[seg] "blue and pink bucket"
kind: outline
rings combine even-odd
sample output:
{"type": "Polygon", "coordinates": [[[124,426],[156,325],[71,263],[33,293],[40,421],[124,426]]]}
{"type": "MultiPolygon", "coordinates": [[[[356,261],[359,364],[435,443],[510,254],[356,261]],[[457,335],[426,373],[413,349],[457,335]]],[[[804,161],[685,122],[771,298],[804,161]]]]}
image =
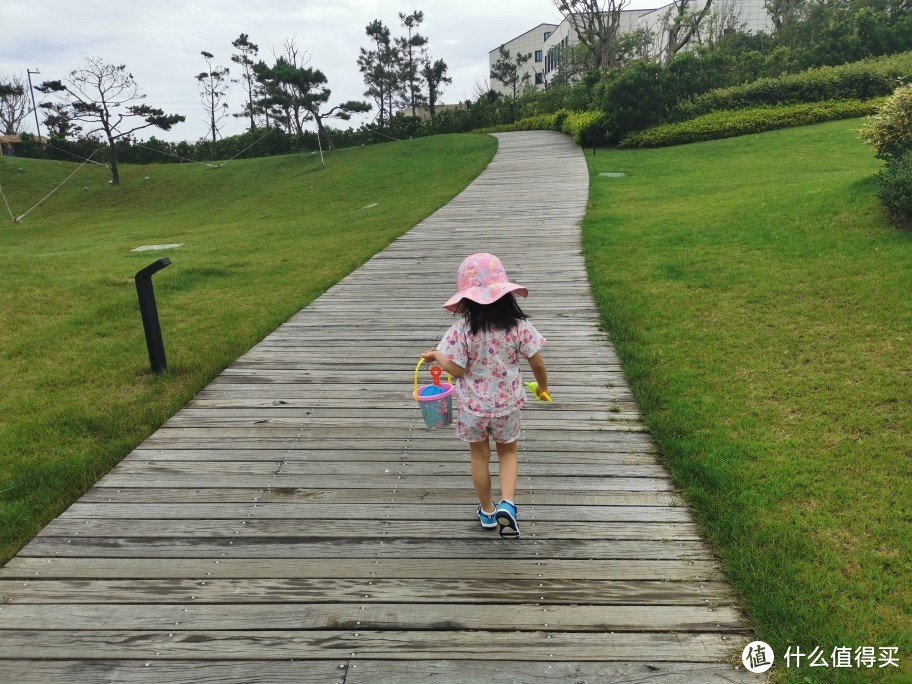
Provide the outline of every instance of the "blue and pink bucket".
{"type": "MultiPolygon", "coordinates": [[[[430,372],[434,383],[418,386],[419,369],[425,360],[421,359],[415,369],[413,397],[418,401],[422,416],[427,428],[432,430],[446,427],[452,423],[452,398],[455,388],[452,382],[441,382],[442,368],[435,366],[431,367],[430,372]]],[[[448,380],[452,381],[451,377],[447,374],[448,380]]]]}

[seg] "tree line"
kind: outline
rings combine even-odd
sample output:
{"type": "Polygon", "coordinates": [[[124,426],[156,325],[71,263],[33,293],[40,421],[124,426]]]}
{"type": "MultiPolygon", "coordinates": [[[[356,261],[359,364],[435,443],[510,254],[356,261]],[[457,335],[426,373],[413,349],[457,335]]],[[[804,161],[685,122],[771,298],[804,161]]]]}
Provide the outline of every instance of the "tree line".
{"type": "MultiPolygon", "coordinates": [[[[332,93],[325,72],[309,65],[310,55],[292,37],[269,62],[259,57],[259,47],[243,32],[231,43],[235,51],[230,57],[237,74],[232,78],[231,67],[217,64],[213,53],[206,50],[200,52],[206,68],[195,75],[210,140],[215,145],[229,116],[246,119],[249,131],[277,128],[289,135],[305,136],[307,123],[315,123],[318,142],[330,150],[335,147],[328,120],[349,121],[354,114],[368,112],[377,106],[380,129],[389,126],[396,108],[410,108],[414,117],[419,106],[427,106],[432,117],[446,84],[451,83],[444,60],[430,58],[427,38],[418,31],[425,15],[417,10],[409,14],[399,13],[403,35],[396,36],[377,18],[365,28],[371,46],[361,49],[357,62],[366,86],[365,95],[373,101],[353,100],[331,103],[332,93]],[[245,96],[242,110],[231,114],[228,102],[231,83],[239,84],[245,96]]],[[[100,58],[87,58],[82,66],[71,71],[64,79],[41,82],[36,89],[48,98],[40,104],[45,128],[52,140],[86,139],[107,145],[107,162],[111,169],[113,184],[119,184],[118,148],[135,138],[135,134],[149,127],[167,131],[187,118],[182,114],[169,114],[144,102],[146,96],[126,66],[111,64],[100,58]]],[[[0,124],[6,134],[18,133],[26,117],[32,112],[22,79],[0,75],[0,124]]]]}

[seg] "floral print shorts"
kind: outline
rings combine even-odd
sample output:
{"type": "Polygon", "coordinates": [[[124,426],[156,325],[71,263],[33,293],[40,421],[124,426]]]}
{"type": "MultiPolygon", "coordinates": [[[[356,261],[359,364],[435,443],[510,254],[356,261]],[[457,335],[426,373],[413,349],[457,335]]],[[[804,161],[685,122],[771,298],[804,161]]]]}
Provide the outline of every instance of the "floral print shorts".
{"type": "Polygon", "coordinates": [[[458,439],[468,442],[479,442],[491,437],[498,443],[508,444],[517,440],[520,435],[521,429],[520,410],[518,409],[504,416],[490,417],[479,416],[460,410],[456,428],[456,435],[458,439]]]}

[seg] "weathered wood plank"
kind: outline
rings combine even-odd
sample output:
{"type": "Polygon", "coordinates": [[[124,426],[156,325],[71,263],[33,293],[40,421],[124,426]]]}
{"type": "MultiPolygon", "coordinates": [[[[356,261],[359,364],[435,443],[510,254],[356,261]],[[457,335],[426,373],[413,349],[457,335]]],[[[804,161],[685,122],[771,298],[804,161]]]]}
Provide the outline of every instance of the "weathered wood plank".
{"type": "Polygon", "coordinates": [[[745,630],[742,618],[736,609],[730,606],[613,605],[609,611],[603,606],[579,605],[537,605],[509,603],[464,604],[444,603],[403,604],[399,603],[291,603],[277,604],[233,603],[227,611],[222,604],[178,603],[113,604],[106,600],[102,603],[13,603],[0,606],[0,636],[5,625],[28,619],[32,630],[69,630],[96,629],[101,625],[110,630],[167,630],[177,627],[182,631],[283,629],[288,630],[309,630],[330,629],[485,630],[494,625],[509,623],[512,630],[521,631],[555,630],[587,632],[600,631],[687,631],[728,632],[745,630]]]}
{"type": "MultiPolygon", "coordinates": [[[[373,442],[381,446],[388,442],[413,443],[415,448],[422,447],[445,450],[466,450],[465,445],[457,440],[449,430],[438,430],[389,428],[355,425],[344,430],[320,430],[319,435],[302,433],[301,429],[276,426],[267,428],[257,427],[227,427],[218,429],[202,427],[163,427],[145,441],[144,445],[159,442],[171,443],[184,438],[211,440],[220,436],[234,440],[238,438],[253,437],[271,438],[290,437],[303,444],[315,441],[325,444],[331,442],[334,447],[342,448],[342,444],[355,444],[361,447],[373,442]]],[[[570,433],[557,429],[547,430],[535,430],[534,437],[520,437],[520,448],[539,449],[549,449],[558,453],[562,450],[583,450],[599,451],[601,446],[629,443],[633,445],[653,445],[648,434],[601,431],[570,433]]]]}
{"type": "Polygon", "coordinates": [[[660,559],[705,560],[713,557],[702,542],[687,541],[599,540],[543,539],[522,544],[508,544],[493,534],[483,535],[479,529],[478,539],[470,540],[429,538],[376,540],[350,539],[324,539],[318,536],[308,536],[262,539],[239,537],[235,539],[195,537],[191,538],[75,538],[37,537],[21,550],[20,555],[35,557],[61,556],[76,557],[140,558],[145,557],[195,558],[350,558],[371,559],[380,557],[422,560],[428,558],[473,558],[481,554],[497,555],[504,558],[549,558],[602,560],[607,559],[660,559]]]}
{"type": "MultiPolygon", "coordinates": [[[[375,401],[379,397],[387,397],[399,407],[412,406],[413,376],[404,374],[375,377],[369,382],[339,378],[331,368],[324,371],[316,369],[304,379],[270,376],[276,372],[261,364],[244,376],[236,375],[225,381],[211,386],[201,399],[224,398],[236,398],[241,392],[267,396],[279,394],[294,397],[310,398],[319,395],[329,400],[334,397],[346,398],[359,405],[383,408],[387,403],[375,401]]],[[[585,386],[574,384],[572,380],[581,378],[567,378],[559,369],[553,372],[554,380],[549,367],[549,379],[556,392],[553,403],[538,404],[529,392],[526,397],[528,410],[556,410],[563,407],[578,405],[583,409],[614,401],[634,401],[630,389],[624,386],[617,372],[609,373],[585,386]]],[[[418,378],[419,386],[431,382],[431,376],[423,372],[418,378]]],[[[377,372],[365,363],[363,373],[377,372]]]]}
{"type": "Polygon", "coordinates": [[[353,661],[350,665],[345,680],[345,684],[373,684],[377,682],[395,682],[399,684],[424,684],[430,680],[438,684],[489,684],[493,682],[534,682],[542,684],[605,684],[756,684],[758,675],[724,664],[680,662],[558,662],[553,659],[541,662],[525,662],[507,661],[499,663],[483,661],[455,660],[421,661],[353,661]]]}
{"type": "MultiPolygon", "coordinates": [[[[375,408],[371,404],[381,404],[386,408],[395,408],[400,411],[417,407],[412,398],[412,387],[387,388],[378,386],[369,390],[346,386],[294,385],[289,387],[273,385],[245,385],[229,384],[220,389],[199,395],[188,404],[188,408],[305,408],[375,408]]],[[[550,404],[540,404],[527,404],[526,413],[537,411],[563,414],[567,411],[632,411],[636,407],[632,393],[619,387],[604,387],[603,393],[595,390],[582,394],[575,393],[570,397],[559,396],[550,404]]]]}
{"type": "Polygon", "coordinates": [[[286,662],[243,661],[227,660],[223,662],[192,660],[159,661],[99,659],[64,660],[57,661],[17,659],[3,662],[4,677],[18,684],[48,684],[52,682],[88,684],[119,684],[127,682],[135,684],[184,684],[189,681],[199,684],[252,684],[284,682],[299,684],[344,684],[350,663],[339,659],[330,661],[310,660],[306,662],[290,660],[286,662]]]}
{"type": "MultiPolygon", "coordinates": [[[[51,523],[40,533],[41,537],[186,537],[233,538],[240,535],[246,538],[266,538],[299,537],[303,534],[318,534],[323,538],[428,538],[428,523],[424,520],[348,520],[331,519],[304,521],[298,520],[200,520],[72,518],[59,518],[51,523]]],[[[695,523],[590,522],[537,520],[525,521],[523,532],[532,538],[555,539],[697,540],[701,538],[695,523]]],[[[467,520],[461,523],[448,526],[448,538],[454,539],[478,537],[477,521],[467,520]]]]}
{"type": "MultiPolygon", "coordinates": [[[[321,440],[295,429],[273,427],[268,430],[256,428],[163,428],[143,442],[142,449],[180,449],[184,448],[241,449],[332,450],[363,449],[370,443],[357,435],[358,428],[352,428],[344,433],[330,433],[321,440]]],[[[609,431],[567,434],[556,431],[536,431],[534,439],[520,436],[520,454],[587,451],[595,455],[603,453],[656,453],[656,448],[646,433],[609,431]],[[561,440],[552,439],[550,435],[563,436],[561,440]]],[[[380,453],[391,450],[406,452],[442,453],[451,452],[468,453],[467,447],[447,434],[434,431],[413,430],[398,432],[391,436],[376,435],[371,447],[380,453]]]]}
{"type": "Polygon", "coordinates": [[[606,560],[596,563],[586,560],[543,559],[530,562],[525,559],[425,559],[419,564],[410,560],[379,558],[372,560],[367,568],[362,560],[286,559],[253,560],[249,559],[184,559],[162,558],[129,559],[91,558],[32,558],[19,556],[13,559],[0,571],[0,579],[32,580],[39,579],[187,579],[213,578],[232,579],[278,578],[295,579],[322,578],[460,579],[493,575],[503,579],[534,579],[545,577],[554,580],[641,580],[708,582],[719,580],[719,571],[712,560],[606,560]]]}
{"type": "Polygon", "coordinates": [[[200,684],[251,684],[283,682],[306,684],[375,684],[379,682],[394,682],[398,684],[426,684],[429,680],[439,684],[489,684],[500,681],[506,675],[516,682],[539,682],[543,684],[601,684],[605,682],[624,684],[695,684],[756,684],[758,676],[725,664],[677,662],[619,662],[487,661],[449,660],[385,661],[340,659],[331,661],[247,661],[155,660],[90,660],[66,661],[28,660],[6,661],[3,668],[10,681],[25,684],[47,684],[51,682],[78,682],[82,684],[108,684],[123,682],[138,684],[163,684],[182,683],[190,679],[200,684]]]}
{"type": "Polygon", "coordinates": [[[0,642],[0,659],[45,657],[52,651],[59,658],[103,658],[117,652],[122,657],[156,660],[179,659],[236,659],[255,658],[262,660],[349,658],[411,660],[447,658],[502,661],[507,659],[538,660],[546,654],[555,660],[590,661],[633,660],[654,661],[719,662],[731,656],[736,644],[716,633],[648,633],[512,632],[509,639],[498,639],[495,631],[486,636],[477,632],[445,631],[265,631],[219,631],[193,632],[90,630],[49,631],[7,630],[0,642]]]}
{"type": "MultiPolygon", "coordinates": [[[[326,460],[306,462],[287,460],[277,453],[278,458],[268,461],[197,461],[191,462],[131,459],[118,466],[118,474],[152,476],[160,474],[173,475],[216,474],[225,475],[273,475],[280,466],[283,475],[329,475],[345,477],[356,475],[460,476],[465,477],[469,472],[468,459],[464,458],[459,462],[412,462],[400,459],[394,462],[377,463],[368,461],[350,462],[326,460]]],[[[566,474],[575,477],[610,478],[638,478],[667,479],[667,471],[658,464],[610,465],[596,465],[564,462],[556,463],[552,462],[527,462],[522,464],[522,472],[524,477],[558,477],[566,474]]]]}
{"type": "MultiPolygon", "coordinates": [[[[95,504],[76,502],[59,519],[117,518],[126,519],[253,520],[257,519],[328,520],[367,520],[392,519],[450,521],[460,521],[477,525],[474,505],[422,504],[399,503],[396,498],[400,492],[390,491],[387,503],[369,505],[324,503],[318,506],[306,506],[294,503],[267,503],[255,500],[249,503],[231,504],[95,504]]],[[[634,505],[616,506],[547,505],[534,503],[534,496],[526,506],[520,498],[520,520],[529,521],[560,520],[582,522],[632,522],[683,523],[692,521],[692,513],[685,507],[639,506],[634,505]]],[[[465,488],[465,499],[471,502],[471,488],[465,488]]]]}
{"type": "MultiPolygon", "coordinates": [[[[288,488],[260,489],[254,488],[182,488],[178,489],[156,488],[133,488],[121,489],[95,487],[80,498],[80,503],[158,504],[179,503],[198,504],[217,503],[292,503],[304,505],[311,504],[390,504],[390,491],[375,489],[322,489],[288,488]]],[[[519,501],[529,493],[528,504],[575,506],[611,506],[678,507],[685,511],[684,501],[674,493],[630,492],[596,492],[585,490],[554,490],[546,492],[520,491],[519,501]]],[[[471,500],[468,490],[446,489],[414,489],[397,487],[395,501],[400,505],[434,501],[434,505],[459,504],[464,518],[466,504],[471,500]]]]}
{"type": "MultiPolygon", "coordinates": [[[[284,339],[269,337],[270,344],[259,345],[239,358],[238,362],[245,364],[276,361],[309,362],[321,365],[339,365],[339,357],[330,350],[305,344],[299,341],[294,330],[284,339]]],[[[609,350],[595,348],[573,349],[569,340],[556,341],[552,337],[548,342],[547,361],[560,373],[562,369],[575,370],[601,368],[604,364],[619,365],[619,357],[609,350]]],[[[405,363],[410,363],[412,372],[418,360],[413,340],[399,343],[392,342],[384,347],[385,353],[366,348],[355,358],[347,360],[345,365],[350,368],[387,368],[398,375],[402,372],[405,363]]],[[[442,325],[426,329],[414,329],[414,339],[421,340],[423,336],[428,336],[431,342],[441,333],[442,325]]],[[[594,337],[601,334],[594,323],[578,329],[579,332],[588,332],[594,337]]],[[[327,326],[309,326],[313,330],[332,330],[327,326]]],[[[340,316],[337,325],[345,325],[346,316],[340,316]]],[[[372,326],[371,332],[385,330],[379,326],[372,326]]],[[[566,330],[568,323],[562,322],[562,328],[566,330]]],[[[324,314],[321,318],[326,319],[331,314],[324,314]]],[[[392,327],[403,324],[397,322],[392,327]]]]}
{"type": "MultiPolygon", "coordinates": [[[[124,463],[132,463],[145,461],[180,462],[222,462],[239,461],[304,462],[308,463],[324,461],[336,464],[347,462],[376,463],[440,463],[457,464],[465,468],[469,462],[469,449],[443,451],[409,451],[404,447],[388,449],[336,449],[329,445],[321,447],[293,449],[254,448],[168,449],[136,449],[124,463]]],[[[632,453],[624,451],[597,453],[578,451],[562,451],[559,463],[565,470],[578,464],[597,465],[607,468],[630,465],[658,467],[654,453],[632,453]]],[[[551,451],[530,451],[524,448],[521,452],[521,468],[525,469],[527,464],[542,464],[554,467],[555,457],[551,451]]],[[[497,460],[496,454],[492,454],[492,462],[497,460]]]]}
{"type": "MultiPolygon", "coordinates": [[[[335,384],[349,384],[352,388],[361,387],[369,387],[375,383],[386,383],[390,381],[389,376],[380,377],[366,376],[363,370],[353,369],[349,370],[347,366],[336,368],[310,368],[302,370],[272,370],[256,368],[236,368],[232,366],[224,370],[220,378],[256,379],[260,382],[283,383],[302,383],[325,382],[335,384]]],[[[558,371],[568,385],[599,385],[622,375],[620,365],[601,364],[592,370],[579,370],[575,368],[562,371],[558,371]]],[[[408,394],[408,388],[413,386],[413,368],[404,368],[399,371],[404,393],[408,394]]],[[[319,344],[327,342],[321,335],[314,335],[313,344],[319,344]]],[[[402,333],[410,339],[414,339],[410,333],[402,333]]],[[[351,342],[359,342],[357,338],[351,342]]],[[[429,376],[423,375],[426,380],[429,376]]]]}
{"type": "MultiPolygon", "coordinates": [[[[280,416],[287,412],[302,410],[308,415],[317,410],[324,411],[330,410],[339,417],[374,418],[382,420],[403,419],[413,419],[417,407],[410,394],[402,392],[366,397],[359,391],[334,389],[332,393],[312,390],[309,396],[298,398],[286,395],[279,398],[275,396],[262,397],[255,393],[246,393],[242,396],[213,399],[198,398],[188,403],[187,410],[235,410],[242,411],[275,409],[280,416]],[[380,409],[370,403],[384,403],[380,409]]],[[[611,398],[603,396],[588,402],[580,400],[573,402],[558,401],[527,410],[525,418],[535,415],[531,411],[538,411],[568,419],[603,420],[617,415],[628,416],[637,416],[636,403],[628,396],[611,398]]],[[[454,415],[458,417],[458,408],[454,407],[454,415]]]]}
{"type": "MultiPolygon", "coordinates": [[[[352,426],[372,422],[356,418],[337,418],[330,416],[317,415],[301,419],[292,419],[277,417],[260,419],[246,418],[206,418],[197,423],[196,427],[211,427],[219,429],[237,427],[255,427],[262,430],[261,435],[269,437],[271,429],[280,428],[291,428],[297,430],[321,430],[345,432],[352,426]]],[[[527,436],[539,430],[554,430],[566,435],[569,442],[575,441],[571,433],[580,432],[587,436],[592,431],[646,432],[645,425],[632,419],[621,417],[595,421],[576,420],[564,422],[557,418],[539,420],[523,419],[523,431],[527,436]]],[[[425,428],[417,412],[415,421],[375,421],[379,429],[384,429],[392,422],[398,422],[402,431],[407,431],[410,424],[415,432],[425,428]]],[[[171,427],[179,427],[193,422],[183,417],[175,422],[168,425],[171,427]]]]}
{"type": "Polygon", "coordinates": [[[10,604],[30,603],[200,603],[230,604],[263,603],[355,603],[361,605],[398,602],[407,604],[443,603],[464,604],[530,604],[545,606],[568,604],[609,606],[626,605],[674,605],[701,606],[732,605],[733,600],[726,586],[719,582],[613,581],[535,579],[529,580],[491,579],[497,575],[468,579],[385,579],[368,576],[355,579],[324,578],[318,579],[220,579],[209,577],[191,580],[43,580],[20,582],[0,581],[0,590],[10,604]]]}
{"type": "MultiPolygon", "coordinates": [[[[391,473],[383,477],[364,475],[333,476],[329,475],[298,475],[279,472],[272,475],[221,475],[202,473],[174,474],[161,473],[149,474],[126,474],[116,469],[99,481],[102,486],[123,488],[136,487],[176,488],[183,487],[250,487],[331,488],[335,486],[350,488],[383,489],[405,486],[413,488],[453,488],[464,490],[472,485],[468,474],[461,476],[422,476],[391,473]]],[[[626,491],[667,492],[673,489],[669,480],[641,477],[626,478],[622,477],[531,477],[521,472],[518,481],[519,488],[540,491],[559,489],[566,490],[578,487],[594,491],[626,491]]]]}
{"type": "MultiPolygon", "coordinates": [[[[197,418],[186,413],[177,414],[165,424],[171,427],[193,425],[197,427],[240,427],[261,426],[265,429],[272,427],[294,427],[300,429],[312,429],[333,428],[344,430],[349,426],[371,424],[384,427],[396,425],[405,430],[410,425],[423,430],[424,424],[416,407],[413,418],[402,417],[385,419],[379,416],[369,419],[354,416],[340,417],[315,411],[310,415],[264,415],[260,417],[253,415],[244,416],[218,415],[197,418]]],[[[559,429],[563,432],[574,431],[645,431],[644,425],[636,420],[636,416],[621,413],[613,414],[609,413],[602,417],[563,419],[558,415],[549,415],[528,416],[523,418],[523,428],[526,432],[542,428],[559,429]]]]}

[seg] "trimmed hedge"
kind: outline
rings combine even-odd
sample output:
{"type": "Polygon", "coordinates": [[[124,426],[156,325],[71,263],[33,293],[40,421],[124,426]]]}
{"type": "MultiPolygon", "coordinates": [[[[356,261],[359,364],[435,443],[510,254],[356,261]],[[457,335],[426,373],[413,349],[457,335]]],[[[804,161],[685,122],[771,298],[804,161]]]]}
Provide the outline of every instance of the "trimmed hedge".
{"type": "Polygon", "coordinates": [[[555,130],[569,134],[578,145],[597,145],[604,144],[607,119],[603,112],[596,111],[572,112],[563,109],[551,114],[544,114],[525,118],[510,124],[475,129],[474,133],[486,133],[509,132],[533,130],[555,130]]]}
{"type": "Polygon", "coordinates": [[[740,86],[716,89],[678,104],[671,118],[676,121],[690,119],[720,110],[735,110],[764,106],[844,100],[865,100],[891,94],[899,83],[912,80],[912,51],[894,55],[831,67],[822,67],[778,78],[765,78],[740,86]]]}
{"type": "Polygon", "coordinates": [[[515,132],[517,131],[540,130],[561,130],[561,124],[568,113],[565,109],[552,114],[542,114],[524,118],[512,123],[476,129],[472,132],[479,133],[515,132]]]}
{"type": "Polygon", "coordinates": [[[689,121],[661,125],[628,135],[618,145],[622,148],[643,148],[668,146],[737,136],[783,128],[814,124],[826,121],[864,116],[872,113],[883,103],[884,97],[871,100],[845,100],[775,107],[758,107],[736,111],[720,111],[698,117],[689,121]]]}

